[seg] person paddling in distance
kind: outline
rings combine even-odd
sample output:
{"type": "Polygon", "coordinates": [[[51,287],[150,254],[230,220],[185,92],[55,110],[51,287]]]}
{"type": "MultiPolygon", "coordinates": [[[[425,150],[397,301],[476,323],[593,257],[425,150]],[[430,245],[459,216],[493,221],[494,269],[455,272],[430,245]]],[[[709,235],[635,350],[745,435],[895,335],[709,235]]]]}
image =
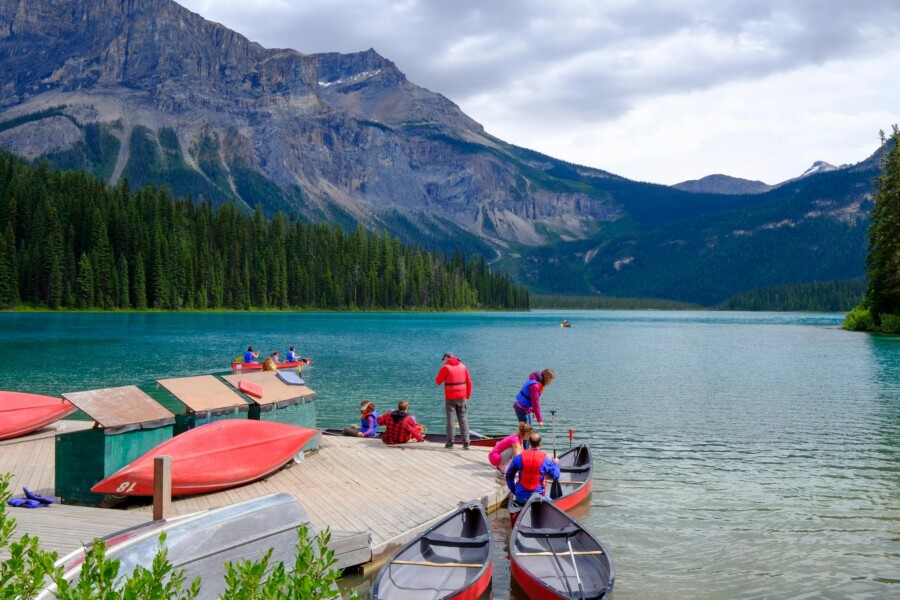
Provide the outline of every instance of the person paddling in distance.
{"type": "Polygon", "coordinates": [[[270,356],[276,364],[280,362],[279,352],[276,349],[270,356]]]}
{"type": "Polygon", "coordinates": [[[524,505],[533,493],[544,495],[544,484],[546,477],[559,480],[560,474],[560,469],[557,458],[550,458],[541,448],[542,440],[540,434],[535,432],[531,434],[528,442],[530,447],[512,459],[506,471],[506,482],[517,503],[524,505]]]}
{"type": "Polygon", "coordinates": [[[291,345],[289,349],[286,356],[286,362],[298,362],[302,359],[296,354],[295,350],[295,346],[291,345]]]}
{"type": "Polygon", "coordinates": [[[543,420],[540,405],[541,396],[544,388],[552,383],[555,377],[554,371],[550,369],[545,369],[539,372],[534,372],[530,374],[528,379],[522,387],[516,396],[516,400],[513,406],[517,417],[518,421],[532,424],[532,413],[537,421],[537,427],[543,427],[543,420]]]}
{"type": "Polygon", "coordinates": [[[384,425],[386,429],[382,436],[382,442],[389,445],[402,444],[414,439],[418,442],[424,442],[424,437],[422,433],[422,428],[416,423],[414,418],[408,412],[409,402],[405,400],[401,400],[398,404],[398,409],[385,414],[378,417],[376,421],[378,425],[384,425]]]}
{"type": "Polygon", "coordinates": [[[505,473],[509,464],[513,458],[521,454],[523,450],[529,448],[529,439],[533,431],[532,426],[526,423],[520,422],[518,428],[517,432],[499,441],[492,449],[488,456],[489,462],[498,469],[501,473],[505,473]]]}
{"type": "Polygon", "coordinates": [[[244,358],[243,363],[253,363],[257,362],[259,356],[259,352],[254,352],[252,345],[248,346],[247,350],[244,354],[244,358]]]}
{"type": "Polygon", "coordinates": [[[467,403],[471,397],[472,383],[469,373],[465,365],[451,352],[445,352],[442,357],[443,365],[440,369],[435,379],[436,385],[444,385],[446,421],[446,448],[453,448],[455,429],[455,422],[458,422],[464,450],[468,450],[470,443],[467,415],[467,403]]]}

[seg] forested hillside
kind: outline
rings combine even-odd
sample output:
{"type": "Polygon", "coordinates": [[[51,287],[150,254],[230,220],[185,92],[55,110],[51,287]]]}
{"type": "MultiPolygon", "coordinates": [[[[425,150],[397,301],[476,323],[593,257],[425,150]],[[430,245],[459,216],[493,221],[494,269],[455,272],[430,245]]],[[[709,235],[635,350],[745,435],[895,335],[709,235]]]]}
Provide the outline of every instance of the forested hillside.
{"type": "Polygon", "coordinates": [[[768,286],[736,295],[717,307],[722,310],[779,311],[847,311],[857,305],[863,298],[867,284],[863,277],[851,280],[787,284],[778,286],[768,286]]]}
{"type": "Polygon", "coordinates": [[[3,153],[0,162],[0,305],[5,309],[21,305],[52,308],[107,309],[409,309],[442,310],[477,308],[528,308],[528,292],[505,276],[491,272],[480,255],[468,260],[459,252],[449,256],[414,246],[406,246],[386,234],[373,234],[358,228],[351,234],[333,226],[303,222],[279,212],[269,221],[260,210],[248,215],[229,202],[215,209],[209,203],[171,198],[169,191],[148,187],[132,191],[127,181],[113,187],[81,172],[56,171],[45,165],[35,166],[3,153]]]}

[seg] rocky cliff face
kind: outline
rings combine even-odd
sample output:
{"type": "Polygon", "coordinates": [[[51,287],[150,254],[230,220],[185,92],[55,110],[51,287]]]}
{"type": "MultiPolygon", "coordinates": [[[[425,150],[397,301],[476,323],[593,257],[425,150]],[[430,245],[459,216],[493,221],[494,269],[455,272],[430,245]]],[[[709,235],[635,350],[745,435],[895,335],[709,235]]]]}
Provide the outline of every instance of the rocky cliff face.
{"type": "Polygon", "coordinates": [[[536,290],[663,297],[712,302],[752,286],[816,278],[849,278],[861,274],[865,234],[864,222],[879,154],[857,165],[798,179],[762,194],[758,183],[727,178],[684,187],[704,194],[630,181],[603,171],[574,165],[494,139],[447,98],[415,85],[389,60],[371,50],[357,53],[308,55],[285,49],[267,49],[168,0],[0,0],[0,146],[32,159],[45,159],[65,168],[87,169],[108,181],[169,186],[174,194],[222,202],[232,199],[271,213],[279,209],[309,218],[386,229],[407,241],[484,252],[536,290]]]}
{"type": "Polygon", "coordinates": [[[394,64],[371,50],[354,54],[306,55],[293,50],[267,49],[168,0],[0,0],[0,53],[5,67],[0,77],[0,146],[32,158],[43,157],[59,163],[93,164],[95,172],[114,182],[126,176],[132,184],[155,183],[172,186],[174,193],[220,201],[234,196],[250,206],[297,211],[313,218],[348,217],[369,226],[384,226],[398,213],[428,229],[429,222],[448,221],[499,248],[509,242],[540,245],[550,238],[576,239],[595,229],[598,221],[618,219],[622,210],[591,191],[550,190],[522,173],[525,166],[448,99],[410,83],[394,64]],[[91,146],[90,131],[104,143],[91,146]]]}

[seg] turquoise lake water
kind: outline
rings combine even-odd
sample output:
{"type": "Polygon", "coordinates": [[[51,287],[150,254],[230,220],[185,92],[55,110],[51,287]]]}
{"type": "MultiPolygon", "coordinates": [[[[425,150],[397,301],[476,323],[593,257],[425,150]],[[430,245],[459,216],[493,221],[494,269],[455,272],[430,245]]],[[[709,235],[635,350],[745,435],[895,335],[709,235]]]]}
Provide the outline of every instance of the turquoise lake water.
{"type": "MultiPolygon", "coordinates": [[[[616,600],[663,598],[900,598],[900,338],[842,332],[839,314],[771,313],[534,311],[529,313],[413,314],[0,314],[0,389],[52,394],[152,381],[161,378],[222,371],[251,343],[264,354],[296,344],[300,353],[315,358],[303,375],[317,392],[321,426],[340,426],[354,421],[359,400],[369,397],[385,410],[404,397],[419,420],[435,432],[443,429],[441,390],[432,383],[444,351],[455,351],[468,366],[475,383],[469,419],[474,430],[513,431],[512,399],[530,371],[551,367],[558,378],[544,393],[544,410],[557,409],[559,445],[567,445],[564,432],[573,427],[576,441],[590,443],[596,460],[594,494],[576,515],[609,546],[617,567],[616,600]],[[564,317],[573,322],[571,330],[557,326],[564,317]]],[[[493,598],[507,598],[508,574],[502,561],[496,567],[493,598]]],[[[506,533],[497,517],[498,539],[506,533]]]]}

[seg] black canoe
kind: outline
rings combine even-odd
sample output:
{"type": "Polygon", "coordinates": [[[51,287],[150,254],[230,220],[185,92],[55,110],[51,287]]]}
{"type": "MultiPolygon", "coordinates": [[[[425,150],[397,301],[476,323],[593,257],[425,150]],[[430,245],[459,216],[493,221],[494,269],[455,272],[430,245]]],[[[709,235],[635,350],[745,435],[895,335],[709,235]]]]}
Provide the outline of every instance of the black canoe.
{"type": "MultiPolygon", "coordinates": [[[[593,476],[593,461],[590,447],[584,444],[579,444],[558,456],[561,474],[559,486],[553,485],[549,480],[545,485],[545,492],[558,508],[562,510],[569,510],[584,501],[591,492],[593,476]]],[[[513,525],[517,515],[522,507],[515,502],[510,494],[508,507],[513,525]]]]}
{"type": "Polygon", "coordinates": [[[612,594],[615,576],[613,563],[604,545],[577,522],[555,506],[546,498],[534,495],[520,513],[509,542],[511,573],[514,579],[531,600],[590,600],[609,599],[612,594]]]}
{"type": "Polygon", "coordinates": [[[490,585],[492,575],[493,545],[490,525],[486,513],[480,504],[471,503],[459,509],[394,554],[380,571],[374,583],[371,594],[372,600],[477,600],[490,585]]]}
{"type": "MultiPolygon", "coordinates": [[[[506,436],[498,436],[486,434],[481,434],[470,431],[470,445],[475,446],[492,447],[506,436]]],[[[424,435],[425,441],[444,444],[447,439],[445,434],[426,433],[424,435]]],[[[323,429],[324,435],[331,435],[338,436],[343,435],[343,429],[323,429]]],[[[455,438],[455,445],[463,444],[461,438],[457,435],[455,438]]],[[[376,437],[380,438],[381,432],[376,437]]]]}

